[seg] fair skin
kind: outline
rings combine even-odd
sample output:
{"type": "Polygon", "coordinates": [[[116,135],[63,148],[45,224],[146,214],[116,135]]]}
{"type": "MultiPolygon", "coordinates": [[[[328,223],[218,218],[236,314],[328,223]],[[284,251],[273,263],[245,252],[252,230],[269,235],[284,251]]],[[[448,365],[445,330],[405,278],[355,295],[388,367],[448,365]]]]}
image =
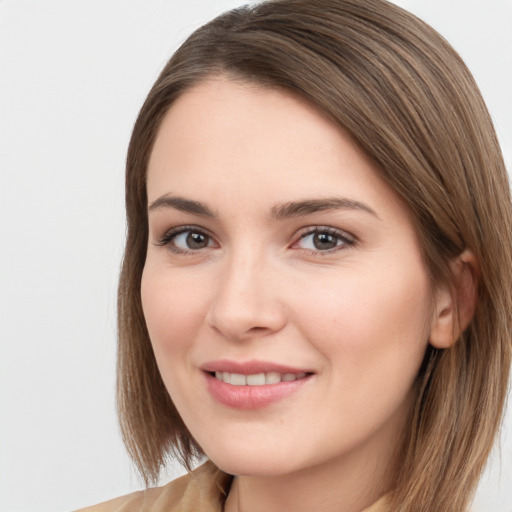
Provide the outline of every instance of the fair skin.
{"type": "Polygon", "coordinates": [[[391,467],[414,397],[414,383],[428,343],[446,347],[453,338],[451,295],[444,289],[433,289],[425,270],[418,241],[406,207],[380,179],[373,164],[345,133],[300,99],[289,94],[223,78],[209,79],[184,93],[172,106],[162,122],[148,167],[149,243],[141,290],[145,318],[162,378],[187,427],[209,458],[223,470],[236,476],[226,503],[226,511],[360,512],[389,490],[391,467]],[[250,374],[249,385],[235,385],[250,374]],[[286,372],[294,376],[292,382],[283,382],[286,372]],[[282,382],[267,381],[277,373],[282,382]]]}

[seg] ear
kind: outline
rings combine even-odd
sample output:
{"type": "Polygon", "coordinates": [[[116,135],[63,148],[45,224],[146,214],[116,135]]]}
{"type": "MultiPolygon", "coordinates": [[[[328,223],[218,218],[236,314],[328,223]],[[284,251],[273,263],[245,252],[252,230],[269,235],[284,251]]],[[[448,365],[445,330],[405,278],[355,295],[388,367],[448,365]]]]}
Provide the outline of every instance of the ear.
{"type": "Polygon", "coordinates": [[[435,348],[444,349],[452,346],[467,327],[473,318],[477,302],[479,268],[477,260],[473,253],[467,249],[460,254],[450,264],[452,276],[452,281],[449,286],[439,287],[435,292],[435,301],[429,343],[435,348]]]}

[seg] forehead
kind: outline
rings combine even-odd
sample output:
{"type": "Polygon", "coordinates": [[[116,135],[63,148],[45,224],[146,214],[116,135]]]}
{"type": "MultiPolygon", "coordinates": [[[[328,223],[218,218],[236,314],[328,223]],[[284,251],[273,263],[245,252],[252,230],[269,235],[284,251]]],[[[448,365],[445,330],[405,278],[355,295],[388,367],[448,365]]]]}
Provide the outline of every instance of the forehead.
{"type": "Polygon", "coordinates": [[[188,90],[176,100],[164,117],[155,142],[148,167],[148,192],[150,196],[165,187],[182,186],[198,192],[205,187],[237,181],[240,193],[248,188],[255,193],[257,184],[266,183],[267,191],[287,188],[291,194],[295,187],[307,182],[311,192],[322,191],[327,187],[341,184],[341,178],[350,176],[352,184],[366,187],[368,192],[377,187],[380,194],[386,187],[379,177],[373,163],[343,130],[305,101],[285,91],[266,88],[253,84],[219,78],[206,81],[188,90]]]}

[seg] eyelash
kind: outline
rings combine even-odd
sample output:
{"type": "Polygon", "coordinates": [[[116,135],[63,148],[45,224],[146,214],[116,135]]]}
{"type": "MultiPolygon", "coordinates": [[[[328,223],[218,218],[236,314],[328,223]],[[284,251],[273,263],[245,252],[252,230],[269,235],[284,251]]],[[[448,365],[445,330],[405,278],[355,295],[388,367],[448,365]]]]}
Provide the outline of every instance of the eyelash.
{"type": "MultiPolygon", "coordinates": [[[[337,238],[341,243],[330,249],[325,250],[301,249],[311,255],[329,255],[356,244],[356,239],[352,236],[345,232],[331,227],[321,226],[311,226],[301,230],[297,240],[290,246],[293,248],[301,241],[312,235],[329,235],[337,238]]],[[[174,228],[166,232],[155,244],[158,246],[167,246],[169,250],[176,254],[186,255],[201,251],[192,249],[186,250],[176,247],[170,243],[178,236],[188,232],[206,236],[210,241],[214,238],[204,230],[193,225],[189,226],[185,225],[174,228]]]]}
{"type": "Polygon", "coordinates": [[[312,227],[304,228],[300,234],[298,240],[292,245],[295,245],[309,236],[314,235],[329,235],[337,238],[341,243],[330,249],[324,250],[302,249],[313,255],[329,255],[352,246],[356,245],[356,239],[351,235],[341,230],[335,228],[323,226],[314,226],[312,227]]]}
{"type": "Polygon", "coordinates": [[[192,225],[186,225],[173,228],[166,232],[154,245],[161,246],[166,246],[172,252],[178,254],[182,254],[186,255],[191,253],[198,252],[198,250],[192,250],[194,249],[187,250],[181,249],[171,244],[174,239],[181,234],[187,233],[188,232],[203,235],[209,239],[213,240],[213,238],[204,230],[192,225]]]}

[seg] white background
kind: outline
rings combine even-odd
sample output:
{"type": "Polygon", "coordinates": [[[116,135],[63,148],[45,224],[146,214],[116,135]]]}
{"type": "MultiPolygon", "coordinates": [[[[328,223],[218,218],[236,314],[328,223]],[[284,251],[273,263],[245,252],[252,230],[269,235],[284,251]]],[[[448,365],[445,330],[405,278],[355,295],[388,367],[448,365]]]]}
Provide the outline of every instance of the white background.
{"type": "MultiPolygon", "coordinates": [[[[32,0],[0,0],[0,512],[37,512],[70,510],[129,492],[139,487],[120,440],[114,410],[115,354],[115,290],[124,237],[123,188],[124,159],[131,128],[140,105],[167,58],[193,29],[225,9],[241,4],[240,0],[32,0]]],[[[460,51],[478,80],[495,121],[510,170],[512,158],[512,0],[396,0],[433,25],[460,51]]],[[[512,512],[512,415],[510,411],[503,430],[501,453],[497,451],[479,489],[474,511],[512,512]]]]}

